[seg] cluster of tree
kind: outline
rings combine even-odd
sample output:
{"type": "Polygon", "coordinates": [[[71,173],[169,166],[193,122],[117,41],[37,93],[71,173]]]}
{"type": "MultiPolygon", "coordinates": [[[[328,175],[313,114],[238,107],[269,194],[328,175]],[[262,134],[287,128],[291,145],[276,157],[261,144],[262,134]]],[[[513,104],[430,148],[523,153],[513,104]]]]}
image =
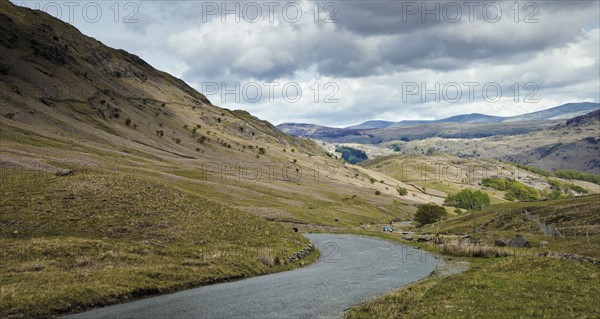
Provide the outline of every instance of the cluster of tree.
{"type": "Polygon", "coordinates": [[[526,165],[515,163],[514,164],[515,166],[524,170],[540,175],[545,177],[549,177],[551,174],[550,172],[540,169],[536,167],[526,165]]]}
{"type": "Polygon", "coordinates": [[[346,146],[337,146],[336,148],[336,152],[338,152],[342,154],[342,158],[347,162],[351,164],[354,164],[367,160],[368,158],[365,152],[361,150],[356,149],[346,146]]]}
{"type": "Polygon", "coordinates": [[[481,209],[486,206],[490,205],[491,201],[489,195],[481,191],[469,189],[465,189],[454,195],[449,195],[445,200],[444,205],[470,210],[477,209],[481,209]]]}
{"type": "Polygon", "coordinates": [[[488,187],[496,189],[501,191],[505,191],[505,199],[513,201],[513,200],[526,201],[535,201],[540,200],[540,194],[538,190],[532,187],[530,187],[518,181],[510,179],[504,178],[492,177],[490,178],[484,178],[482,181],[482,185],[488,187]]]}
{"type": "Polygon", "coordinates": [[[546,177],[554,176],[559,178],[580,180],[598,184],[600,185],[600,175],[573,170],[557,170],[553,173],[531,166],[514,163],[512,164],[517,167],[531,172],[546,177]]]}
{"type": "Polygon", "coordinates": [[[580,194],[587,194],[588,192],[587,190],[580,186],[570,183],[563,182],[559,180],[553,179],[549,179],[547,180],[551,187],[549,190],[545,190],[542,192],[540,194],[543,199],[557,199],[566,198],[570,196],[570,189],[580,194]]]}
{"type": "Polygon", "coordinates": [[[572,179],[585,181],[593,183],[598,184],[600,185],[600,175],[582,172],[575,170],[558,170],[553,174],[557,177],[567,179],[572,179]]]}

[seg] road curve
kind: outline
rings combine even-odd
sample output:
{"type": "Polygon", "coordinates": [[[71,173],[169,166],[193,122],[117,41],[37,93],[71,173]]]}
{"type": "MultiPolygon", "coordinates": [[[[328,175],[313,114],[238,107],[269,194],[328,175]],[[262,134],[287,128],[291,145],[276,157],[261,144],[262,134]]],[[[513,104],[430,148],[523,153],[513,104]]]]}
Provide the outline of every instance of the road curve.
{"type": "Polygon", "coordinates": [[[371,298],[416,281],[429,275],[441,261],[433,256],[420,250],[386,241],[371,238],[347,235],[319,234],[305,235],[314,242],[320,250],[322,255],[319,261],[309,266],[295,270],[256,277],[238,281],[213,285],[106,307],[64,317],[69,319],[82,318],[263,318],[339,318],[343,316],[344,311],[371,298]]]}

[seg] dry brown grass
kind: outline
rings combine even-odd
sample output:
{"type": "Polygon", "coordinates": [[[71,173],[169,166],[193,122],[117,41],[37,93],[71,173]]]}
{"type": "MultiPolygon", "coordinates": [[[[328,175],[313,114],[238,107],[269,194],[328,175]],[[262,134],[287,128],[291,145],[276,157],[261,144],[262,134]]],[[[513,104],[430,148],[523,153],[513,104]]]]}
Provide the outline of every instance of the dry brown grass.
{"type": "Polygon", "coordinates": [[[442,244],[442,254],[459,257],[482,257],[486,258],[503,257],[516,255],[512,249],[504,247],[498,247],[486,245],[478,244],[461,244],[457,242],[453,242],[449,243],[442,244]]]}

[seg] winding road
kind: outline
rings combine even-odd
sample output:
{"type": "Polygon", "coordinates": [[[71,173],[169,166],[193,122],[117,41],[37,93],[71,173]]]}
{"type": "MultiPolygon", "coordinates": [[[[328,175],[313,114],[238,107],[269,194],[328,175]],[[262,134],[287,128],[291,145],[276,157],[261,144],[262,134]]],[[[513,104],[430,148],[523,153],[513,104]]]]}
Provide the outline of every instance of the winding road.
{"type": "Polygon", "coordinates": [[[416,281],[427,276],[443,261],[420,250],[386,241],[359,236],[324,234],[309,234],[305,235],[314,242],[321,252],[321,257],[318,262],[300,269],[251,278],[233,282],[213,285],[106,307],[64,317],[69,319],[80,318],[226,318],[339,318],[343,316],[344,311],[371,298],[416,281]]]}

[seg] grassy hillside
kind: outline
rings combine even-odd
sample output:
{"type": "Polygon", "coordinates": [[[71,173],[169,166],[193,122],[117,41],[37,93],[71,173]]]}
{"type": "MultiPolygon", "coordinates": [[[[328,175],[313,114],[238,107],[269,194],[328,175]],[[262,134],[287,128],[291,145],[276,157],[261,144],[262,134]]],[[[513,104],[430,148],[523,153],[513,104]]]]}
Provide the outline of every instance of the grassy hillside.
{"type": "MultiPolygon", "coordinates": [[[[506,191],[500,190],[485,186],[482,182],[485,178],[494,177],[513,180],[540,193],[539,198],[547,198],[554,189],[547,177],[511,164],[489,159],[460,158],[456,156],[443,154],[433,154],[429,155],[394,155],[380,157],[363,162],[359,165],[369,170],[378,172],[395,179],[400,186],[406,188],[409,192],[408,196],[403,196],[404,200],[416,199],[417,203],[424,200],[442,205],[445,198],[449,195],[455,194],[466,188],[481,190],[489,195],[493,204],[504,203],[513,196],[506,191]]],[[[600,193],[600,188],[596,184],[580,181],[571,181],[556,179],[566,185],[578,185],[586,193],[600,193]]],[[[559,191],[565,196],[577,196],[583,194],[566,189],[559,191]]]]}
{"type": "Polygon", "coordinates": [[[486,243],[491,244],[498,238],[511,238],[518,234],[525,235],[536,251],[554,251],[578,254],[600,260],[600,205],[600,195],[549,201],[521,203],[509,203],[496,205],[489,207],[483,211],[475,212],[446,220],[441,225],[438,231],[450,234],[469,233],[486,243]],[[547,233],[541,228],[541,223],[545,224],[553,233],[547,233]],[[539,247],[542,241],[548,242],[543,247],[539,247]]]}
{"type": "MultiPolygon", "coordinates": [[[[115,174],[100,172],[64,177],[30,171],[3,169],[0,176],[0,204],[2,208],[0,240],[2,262],[0,269],[0,316],[4,318],[36,318],[108,304],[131,298],[226,280],[288,269],[300,264],[284,264],[285,258],[307,246],[308,240],[298,234],[253,215],[207,200],[156,181],[125,174],[115,174]]],[[[308,263],[317,256],[312,255],[300,263],[308,263]]]]}

